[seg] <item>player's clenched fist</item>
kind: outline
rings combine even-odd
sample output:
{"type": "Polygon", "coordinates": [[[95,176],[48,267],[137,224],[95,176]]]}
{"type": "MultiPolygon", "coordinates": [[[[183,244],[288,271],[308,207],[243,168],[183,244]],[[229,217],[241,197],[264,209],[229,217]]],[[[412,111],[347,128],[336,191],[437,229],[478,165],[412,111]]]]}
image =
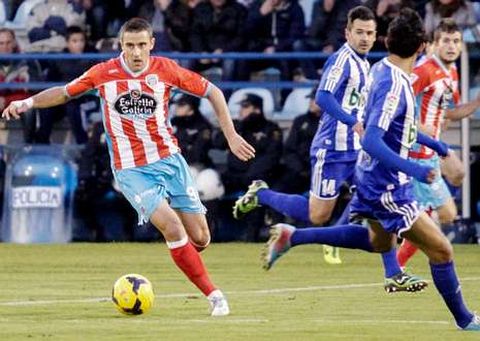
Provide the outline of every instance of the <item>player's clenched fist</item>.
{"type": "Polygon", "coordinates": [[[2,118],[9,120],[12,118],[16,119],[20,118],[20,114],[25,112],[32,108],[33,106],[33,100],[31,97],[24,100],[14,101],[13,101],[3,110],[2,114],[2,118]]]}

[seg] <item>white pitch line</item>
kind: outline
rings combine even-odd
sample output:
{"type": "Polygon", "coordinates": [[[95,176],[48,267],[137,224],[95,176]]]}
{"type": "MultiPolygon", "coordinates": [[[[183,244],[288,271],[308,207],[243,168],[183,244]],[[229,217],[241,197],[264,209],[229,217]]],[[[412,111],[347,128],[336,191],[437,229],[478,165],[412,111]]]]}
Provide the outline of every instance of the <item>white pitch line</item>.
{"type": "MultiPolygon", "coordinates": [[[[283,293],[296,292],[318,291],[327,290],[336,290],[375,287],[384,285],[381,283],[364,283],[362,284],[330,285],[302,287],[267,289],[257,290],[235,291],[226,291],[226,295],[266,295],[283,293]]],[[[94,298],[55,300],[38,300],[16,301],[12,301],[0,302],[0,306],[26,306],[41,305],[58,304],[81,303],[94,303],[110,301],[110,297],[99,297],[94,298]]],[[[197,293],[177,293],[175,294],[162,294],[156,295],[156,298],[198,298],[202,296],[197,293]]],[[[472,281],[480,281],[480,277],[468,277],[461,279],[461,282],[472,281]]]]}
{"type": "Polygon", "coordinates": [[[448,321],[434,320],[344,320],[340,319],[336,320],[312,319],[311,321],[322,323],[333,323],[337,325],[340,324],[377,324],[381,325],[390,323],[393,324],[435,324],[448,325],[452,323],[448,321]]]}

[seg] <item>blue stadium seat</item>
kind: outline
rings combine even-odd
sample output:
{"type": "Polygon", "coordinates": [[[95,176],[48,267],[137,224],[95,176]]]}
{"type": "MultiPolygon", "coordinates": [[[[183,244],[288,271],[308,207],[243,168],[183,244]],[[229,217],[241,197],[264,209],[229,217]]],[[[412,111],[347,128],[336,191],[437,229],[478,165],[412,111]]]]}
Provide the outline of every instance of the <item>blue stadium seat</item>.
{"type": "Polygon", "coordinates": [[[35,6],[45,0],[24,0],[18,8],[14,17],[13,21],[6,22],[6,27],[16,30],[26,29],[27,21],[30,13],[35,6]]]}
{"type": "Polygon", "coordinates": [[[4,1],[0,2],[0,25],[2,25],[3,26],[6,20],[6,11],[4,1]]]}

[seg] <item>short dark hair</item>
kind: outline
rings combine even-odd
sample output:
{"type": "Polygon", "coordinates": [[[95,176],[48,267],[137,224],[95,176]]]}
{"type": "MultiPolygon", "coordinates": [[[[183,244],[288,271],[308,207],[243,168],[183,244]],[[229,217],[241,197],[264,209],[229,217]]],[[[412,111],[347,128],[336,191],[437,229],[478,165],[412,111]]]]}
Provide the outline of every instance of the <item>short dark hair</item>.
{"type": "Polygon", "coordinates": [[[16,36],[15,31],[9,28],[3,27],[1,27],[0,30],[0,34],[3,33],[9,33],[13,39],[14,40],[16,40],[16,36]]]}
{"type": "Polygon", "coordinates": [[[122,38],[124,33],[127,32],[137,32],[146,31],[148,32],[150,37],[153,37],[153,31],[152,27],[149,22],[142,18],[134,17],[123,24],[119,32],[119,37],[121,41],[122,38]]]}
{"type": "Polygon", "coordinates": [[[402,58],[407,58],[412,56],[417,52],[420,47],[426,40],[426,35],[422,20],[417,12],[408,8],[404,8],[396,18],[389,24],[386,39],[387,50],[392,54],[398,55],[402,58]]]}
{"type": "Polygon", "coordinates": [[[434,32],[434,41],[438,41],[440,39],[441,33],[451,33],[460,32],[461,34],[461,31],[454,19],[450,18],[445,18],[441,20],[439,24],[436,28],[434,32]]]}
{"type": "Polygon", "coordinates": [[[348,17],[347,28],[350,29],[353,24],[354,21],[358,19],[358,20],[365,21],[371,21],[369,20],[376,21],[375,16],[372,10],[369,8],[365,6],[357,6],[353,8],[348,12],[348,17]]]}
{"type": "Polygon", "coordinates": [[[86,39],[86,33],[81,27],[77,26],[70,26],[67,28],[66,35],[66,40],[68,41],[73,34],[82,34],[86,39]]]}

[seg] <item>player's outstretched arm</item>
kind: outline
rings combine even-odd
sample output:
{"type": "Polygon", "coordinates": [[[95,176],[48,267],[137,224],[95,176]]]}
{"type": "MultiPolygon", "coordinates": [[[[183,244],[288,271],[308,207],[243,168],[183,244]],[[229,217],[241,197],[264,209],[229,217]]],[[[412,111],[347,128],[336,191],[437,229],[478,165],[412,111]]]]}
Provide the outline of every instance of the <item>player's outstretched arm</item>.
{"type": "Polygon", "coordinates": [[[221,129],[227,140],[229,147],[233,154],[243,161],[247,161],[255,157],[255,149],[237,133],[234,127],[229,111],[225,98],[221,90],[211,83],[211,88],[207,97],[211,104],[216,114],[221,129]]]}
{"type": "Polygon", "coordinates": [[[3,110],[2,117],[8,120],[12,119],[19,119],[21,114],[33,108],[47,108],[66,103],[68,101],[69,97],[66,95],[64,87],[54,87],[45,90],[33,96],[26,99],[17,101],[13,101],[3,110]]]}
{"type": "Polygon", "coordinates": [[[402,158],[390,149],[383,140],[383,136],[385,132],[383,129],[373,126],[368,126],[365,132],[364,138],[362,140],[362,148],[372,157],[380,161],[382,165],[388,168],[400,170],[402,172],[414,177],[420,181],[426,183],[431,183],[435,179],[436,174],[433,168],[424,166],[421,165],[402,158]]]}
{"type": "Polygon", "coordinates": [[[428,147],[432,149],[438,153],[441,157],[446,157],[449,153],[449,146],[445,142],[438,140],[436,140],[425,134],[421,132],[417,132],[417,143],[428,147]]]}
{"type": "Polygon", "coordinates": [[[471,115],[479,108],[480,108],[480,94],[476,99],[465,104],[460,105],[455,107],[455,108],[447,110],[445,115],[447,119],[454,120],[458,120],[462,119],[471,115]]]}

